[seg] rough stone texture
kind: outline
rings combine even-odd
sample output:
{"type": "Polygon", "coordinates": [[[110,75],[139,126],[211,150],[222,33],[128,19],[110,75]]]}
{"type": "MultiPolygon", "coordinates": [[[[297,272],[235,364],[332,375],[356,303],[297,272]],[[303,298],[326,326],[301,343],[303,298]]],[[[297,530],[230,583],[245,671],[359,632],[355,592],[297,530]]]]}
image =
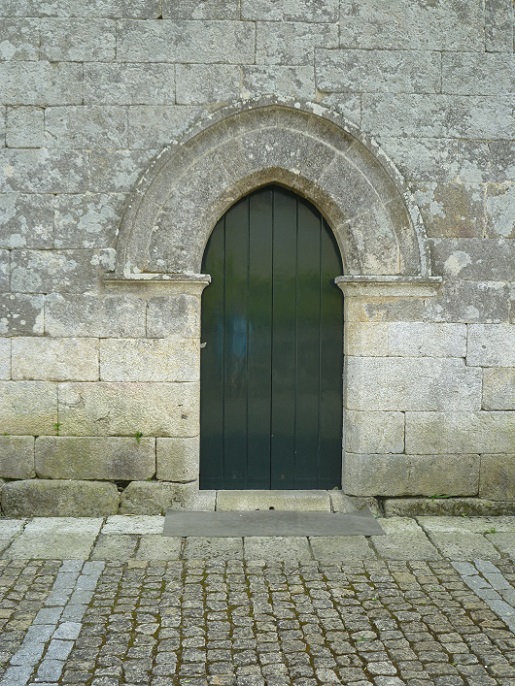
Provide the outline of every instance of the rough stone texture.
{"type": "Polygon", "coordinates": [[[496,501],[502,501],[515,502],[515,454],[482,454],[481,459],[479,493],[480,497],[496,501]]]}
{"type": "MultiPolygon", "coordinates": [[[[0,248],[51,248],[53,244],[53,234],[54,196],[42,194],[5,193],[0,195],[0,248]]],[[[26,108],[17,108],[17,116],[23,117],[19,110],[23,112],[26,108]]],[[[19,130],[19,123],[16,128],[19,130]]]]}
{"type": "Polygon", "coordinates": [[[51,382],[43,381],[25,381],[21,382],[5,381],[0,383],[0,415],[2,419],[1,424],[2,433],[21,435],[51,435],[55,433],[55,426],[57,422],[57,386],[51,382]]]}
{"type": "Polygon", "coordinates": [[[2,512],[9,517],[30,517],[35,515],[56,517],[74,517],[105,516],[117,512],[119,503],[119,495],[115,484],[86,481],[60,481],[38,480],[25,480],[6,483],[3,487],[1,493],[2,512]]]}
{"type": "Polygon", "coordinates": [[[157,479],[164,481],[186,482],[197,480],[199,476],[199,442],[198,438],[157,438],[156,449],[157,479]]]}
{"type": "Polygon", "coordinates": [[[393,322],[389,323],[375,322],[347,322],[344,339],[346,354],[351,356],[396,357],[466,357],[467,333],[465,325],[455,324],[435,324],[415,322],[393,322]]]}
{"type": "Polygon", "coordinates": [[[488,410],[515,410],[515,369],[503,367],[496,367],[484,369],[483,374],[483,409],[488,410]]]}
{"type": "Polygon", "coordinates": [[[473,325],[468,327],[468,340],[467,363],[471,365],[475,365],[489,367],[499,366],[500,367],[507,367],[515,365],[515,327],[510,325],[486,325],[473,325]]]}
{"type": "Polygon", "coordinates": [[[86,63],[84,70],[84,104],[129,105],[154,104],[173,104],[175,100],[175,69],[171,66],[162,64],[158,65],[127,63],[122,65],[86,63]]]}
{"type": "Polygon", "coordinates": [[[499,502],[478,498],[386,498],[382,502],[385,517],[399,516],[404,517],[412,517],[432,515],[447,516],[499,516],[515,513],[515,506],[513,502],[499,502]]]}
{"type": "Polygon", "coordinates": [[[35,468],[38,477],[47,479],[114,480],[125,481],[151,479],[155,474],[155,438],[112,438],[60,437],[40,437],[36,439],[35,460],[35,468]]]}
{"type": "Polygon", "coordinates": [[[108,62],[114,60],[116,44],[116,22],[109,19],[91,19],[86,22],[82,19],[62,19],[52,18],[42,20],[40,24],[40,58],[54,62],[86,62],[91,61],[108,62]]]}
{"type": "Polygon", "coordinates": [[[352,453],[402,453],[404,449],[404,412],[371,412],[347,410],[345,417],[345,441],[346,449],[352,453]]]}
{"type": "Polygon", "coordinates": [[[195,337],[199,336],[200,328],[200,303],[197,297],[189,295],[180,295],[149,299],[147,311],[147,337],[152,338],[159,338],[171,336],[195,337]]]}
{"type": "Polygon", "coordinates": [[[8,339],[0,340],[0,379],[7,380],[11,378],[11,343],[8,339]]]}
{"type": "Polygon", "coordinates": [[[45,111],[43,107],[7,107],[6,128],[6,146],[16,148],[28,148],[41,147],[45,145],[44,126],[45,111]]]}
{"type": "MultiPolygon", "coordinates": [[[[81,518],[61,516],[49,520],[42,517],[27,523],[25,529],[10,547],[8,553],[9,559],[55,559],[64,558],[68,560],[82,560],[88,557],[94,542],[101,528],[102,520],[85,517],[81,518]]],[[[47,623],[51,616],[47,614],[46,621],[40,616],[41,625],[47,623]]],[[[58,604],[53,607],[58,609],[60,614],[62,610],[58,604]]]]}
{"type": "Polygon", "coordinates": [[[313,61],[315,48],[338,48],[337,24],[319,23],[262,21],[257,24],[256,63],[261,64],[304,65],[309,64],[313,61]]]}
{"type": "Polygon", "coordinates": [[[398,517],[394,518],[381,520],[381,525],[387,535],[371,537],[372,544],[381,558],[392,560],[433,560],[440,559],[440,555],[437,549],[427,538],[422,528],[413,520],[406,518],[398,517]]]}
{"type": "Polygon", "coordinates": [[[0,477],[6,479],[29,479],[35,477],[34,456],[34,438],[31,436],[8,436],[2,435],[0,438],[0,477]]]}
{"type": "Polygon", "coordinates": [[[195,505],[198,492],[198,482],[191,482],[186,484],[167,482],[150,482],[132,481],[121,494],[120,513],[125,514],[150,515],[164,515],[168,509],[196,509],[195,505]]]}
{"type": "Polygon", "coordinates": [[[84,381],[94,381],[99,379],[98,362],[99,357],[98,348],[98,341],[91,339],[68,338],[62,339],[36,338],[20,338],[13,338],[12,345],[12,378],[24,380],[40,380],[63,381],[71,380],[84,381]]]}
{"type": "Polygon", "coordinates": [[[35,19],[12,18],[3,18],[0,30],[0,60],[5,61],[19,60],[22,61],[33,61],[39,59],[39,36],[38,23],[35,19]]]}
{"type": "Polygon", "coordinates": [[[329,492],[311,491],[266,491],[262,490],[246,491],[218,491],[216,510],[226,511],[251,510],[261,509],[321,511],[331,511],[329,492]]]}

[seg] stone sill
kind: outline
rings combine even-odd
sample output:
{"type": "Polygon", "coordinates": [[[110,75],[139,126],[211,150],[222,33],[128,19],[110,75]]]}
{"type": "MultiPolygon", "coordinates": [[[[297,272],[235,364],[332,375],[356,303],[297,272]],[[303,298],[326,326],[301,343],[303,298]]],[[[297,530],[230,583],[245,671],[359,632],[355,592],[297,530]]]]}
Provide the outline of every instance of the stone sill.
{"type": "Polygon", "coordinates": [[[343,292],[346,297],[377,297],[381,298],[388,297],[432,297],[437,295],[443,280],[441,276],[386,276],[366,275],[336,276],[335,283],[343,292]]]}

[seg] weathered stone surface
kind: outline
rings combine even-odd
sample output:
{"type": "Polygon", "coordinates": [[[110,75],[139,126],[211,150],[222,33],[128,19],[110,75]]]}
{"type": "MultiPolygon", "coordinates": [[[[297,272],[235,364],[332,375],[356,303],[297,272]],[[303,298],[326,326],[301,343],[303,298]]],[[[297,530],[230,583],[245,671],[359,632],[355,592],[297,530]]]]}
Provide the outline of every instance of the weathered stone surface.
{"type": "Polygon", "coordinates": [[[389,410],[393,411],[410,410],[422,411],[427,410],[480,410],[481,370],[465,366],[464,361],[450,358],[399,358],[347,357],[347,409],[364,410],[389,410]]]}
{"type": "Polygon", "coordinates": [[[477,281],[488,280],[501,282],[509,280],[515,255],[515,246],[512,241],[489,239],[478,240],[472,239],[451,240],[441,239],[431,239],[430,244],[434,273],[441,274],[452,280],[465,280],[477,281]]]}
{"type": "Polygon", "coordinates": [[[100,341],[100,378],[104,381],[131,381],[156,382],[174,381],[178,382],[191,381],[199,381],[200,371],[200,347],[198,339],[188,339],[180,337],[170,337],[163,339],[152,339],[148,340],[140,339],[104,339],[100,341]]]}
{"type": "Polygon", "coordinates": [[[0,28],[0,60],[5,61],[17,60],[26,61],[33,61],[39,59],[39,33],[37,20],[30,18],[4,18],[1,23],[0,28]]]}
{"type": "Polygon", "coordinates": [[[515,238],[515,184],[508,181],[497,183],[489,183],[486,187],[485,210],[485,224],[486,236],[489,238],[495,238],[499,237],[510,238],[515,238]]]}
{"type": "Polygon", "coordinates": [[[20,435],[50,435],[55,433],[55,425],[57,421],[57,385],[50,382],[42,381],[2,381],[0,385],[0,433],[20,435]]]}
{"type": "Polygon", "coordinates": [[[310,99],[314,98],[315,88],[314,68],[310,66],[255,66],[245,66],[242,70],[242,97],[254,97],[274,93],[281,97],[292,97],[310,99]]]}
{"type": "Polygon", "coordinates": [[[336,24],[320,23],[290,22],[264,21],[257,24],[256,64],[308,65],[313,62],[315,48],[338,48],[338,29],[336,24]]]}
{"type": "Polygon", "coordinates": [[[316,51],[315,70],[317,88],[323,91],[334,92],[380,92],[435,93],[440,92],[441,76],[440,53],[426,51],[420,52],[401,50],[328,50],[320,49],[316,51]]]}
{"type": "Polygon", "coordinates": [[[255,63],[255,28],[251,23],[236,21],[210,21],[161,20],[159,21],[128,21],[120,23],[117,46],[117,60],[121,62],[164,62],[212,64],[217,63],[240,64],[255,63]]]}
{"type": "Polygon", "coordinates": [[[350,513],[358,511],[367,506],[376,517],[381,515],[380,505],[376,499],[372,497],[359,497],[346,495],[343,491],[339,491],[331,490],[329,494],[331,502],[331,508],[333,512],[350,513]]]}
{"type": "Polygon", "coordinates": [[[150,160],[159,151],[155,150],[118,150],[92,149],[88,155],[88,167],[89,173],[88,190],[94,193],[120,193],[132,190],[142,172],[150,160]]]}
{"type": "Polygon", "coordinates": [[[123,211],[126,200],[126,195],[122,193],[96,194],[84,194],[60,196],[56,198],[55,209],[54,243],[56,248],[62,249],[93,248],[101,248],[114,247],[118,227],[123,211]]]}
{"type": "Polygon", "coordinates": [[[74,338],[52,339],[46,337],[36,338],[20,338],[13,338],[12,345],[12,378],[24,380],[41,380],[64,381],[68,380],[89,381],[99,380],[99,362],[98,341],[94,339],[78,339],[74,338]]]}
{"type": "Polygon", "coordinates": [[[45,146],[44,124],[45,110],[43,107],[11,107],[7,108],[6,127],[6,146],[13,148],[32,148],[45,146]]]}
{"type": "Polygon", "coordinates": [[[137,383],[121,382],[75,383],[61,383],[59,391],[59,418],[61,425],[60,430],[62,435],[94,436],[109,435],[135,436],[138,431],[147,436],[197,436],[199,430],[198,383],[137,383]]]}
{"type": "Polygon", "coordinates": [[[44,300],[43,296],[33,296],[21,294],[4,294],[0,300],[0,333],[5,336],[11,336],[27,334],[42,334],[44,320],[43,316],[44,300]]]}
{"type": "Polygon", "coordinates": [[[0,292],[9,292],[11,271],[10,260],[10,255],[9,251],[5,250],[0,250],[0,292]]]}
{"type": "Polygon", "coordinates": [[[54,196],[38,194],[6,193],[0,195],[0,248],[52,248],[53,242],[54,196]]]}
{"type": "Polygon", "coordinates": [[[179,560],[181,555],[182,543],[182,538],[165,537],[161,535],[154,535],[142,537],[135,558],[139,560],[179,560]]]}
{"type": "Polygon", "coordinates": [[[146,148],[159,149],[186,131],[201,114],[202,108],[178,105],[136,105],[128,107],[128,132],[130,148],[146,148]]]}
{"type": "Polygon", "coordinates": [[[7,148],[0,151],[0,184],[5,192],[40,193],[79,193],[88,190],[88,169],[86,153],[64,150],[33,149],[29,150],[15,150],[7,148]]]}
{"type": "Polygon", "coordinates": [[[515,92],[515,61],[513,57],[500,54],[470,53],[472,52],[454,53],[447,52],[442,55],[442,93],[473,95],[485,95],[508,94],[515,92]]]}
{"type": "Polygon", "coordinates": [[[283,20],[290,21],[294,21],[298,20],[308,22],[334,22],[338,20],[338,0],[318,0],[315,4],[309,0],[242,0],[241,10],[242,18],[252,20],[263,20],[278,21],[283,20]]]}
{"type": "Polygon", "coordinates": [[[147,313],[147,336],[153,338],[161,338],[171,336],[180,336],[188,338],[198,337],[200,332],[200,299],[194,296],[186,295],[176,295],[165,297],[149,299],[147,313]]]}
{"type": "Polygon", "coordinates": [[[113,515],[108,518],[101,532],[106,535],[156,535],[162,533],[165,519],[161,516],[137,515],[126,517],[119,515],[113,515]]]}
{"type": "Polygon", "coordinates": [[[101,298],[91,295],[53,294],[45,297],[45,333],[50,336],[59,337],[69,336],[88,337],[118,337],[137,338],[145,336],[145,320],[146,304],[145,300],[140,298],[114,295],[101,298]]]}
{"type": "Polygon", "coordinates": [[[32,293],[49,293],[53,292],[72,293],[82,293],[98,286],[99,278],[104,271],[112,271],[114,267],[114,252],[110,249],[104,250],[80,250],[58,251],[14,250],[12,256],[12,266],[11,287],[13,292],[32,293]]]}
{"type": "MultiPolygon", "coordinates": [[[[244,547],[244,558],[247,560],[258,560],[277,561],[281,560],[300,561],[309,562],[312,558],[308,539],[299,537],[260,537],[256,536],[243,539],[244,547]]],[[[232,539],[217,539],[226,541],[232,539]]]]}
{"type": "Polygon", "coordinates": [[[489,499],[495,501],[515,502],[515,454],[485,454],[481,455],[479,494],[481,498],[489,499]]]}
{"type": "Polygon", "coordinates": [[[29,479],[35,476],[34,461],[34,438],[31,436],[8,436],[2,435],[0,438],[0,477],[6,479],[29,479]]]}
{"type": "Polygon", "coordinates": [[[46,146],[50,148],[58,147],[65,148],[128,148],[128,132],[127,111],[125,107],[119,106],[72,106],[70,107],[57,107],[49,108],[45,115],[45,136],[46,146]]]}
{"type": "Polygon", "coordinates": [[[486,410],[515,410],[515,369],[511,368],[498,367],[484,369],[483,374],[483,399],[482,408],[486,410]]]}
{"type": "Polygon", "coordinates": [[[346,453],[343,480],[345,492],[351,495],[364,496],[407,496],[411,495],[430,496],[436,495],[455,496],[477,495],[478,491],[480,459],[478,454],[459,454],[394,455],[358,454],[346,453]]]}
{"type": "Polygon", "coordinates": [[[468,339],[467,362],[469,365],[507,367],[511,365],[515,365],[515,326],[511,325],[503,325],[477,324],[468,327],[468,339]]]}
{"type": "Polygon", "coordinates": [[[429,237],[460,238],[482,238],[485,230],[486,219],[485,214],[485,188],[483,183],[465,183],[458,181],[444,181],[418,182],[415,192],[415,197],[425,223],[427,232],[429,237]]]}
{"type": "MultiPolygon", "coordinates": [[[[42,517],[100,517],[113,514],[118,510],[119,496],[116,486],[110,483],[65,480],[57,481],[32,479],[24,481],[16,481],[5,484],[1,493],[2,510],[5,515],[27,517],[37,516],[42,517]]],[[[69,544],[69,541],[61,536],[61,540],[69,544]]]]}
{"type": "Polygon", "coordinates": [[[13,105],[42,105],[40,106],[71,104],[80,104],[82,100],[82,65],[70,63],[30,62],[14,62],[0,62],[0,90],[3,94],[4,104],[13,105]]]}
{"type": "Polygon", "coordinates": [[[85,21],[81,19],[43,19],[40,24],[41,38],[40,50],[41,58],[53,62],[86,62],[90,61],[107,62],[114,60],[116,44],[116,22],[110,19],[89,19],[85,21]]]}
{"type": "Polygon", "coordinates": [[[243,556],[243,538],[218,538],[188,537],[185,541],[182,558],[186,560],[242,560],[243,556]]]}
{"type": "Polygon", "coordinates": [[[485,0],[485,46],[487,52],[506,52],[511,53],[513,49],[513,6],[510,0],[485,0]]]}
{"type": "Polygon", "coordinates": [[[218,490],[216,509],[223,511],[254,510],[261,509],[320,511],[331,511],[329,493],[324,491],[295,491],[251,490],[244,491],[232,490],[218,490]]]}
{"type": "Polygon", "coordinates": [[[239,0],[205,0],[200,4],[195,0],[163,0],[162,16],[166,18],[170,17],[176,19],[239,19],[240,15],[239,0]]]}
{"type": "Polygon", "coordinates": [[[198,480],[199,475],[199,438],[158,438],[156,447],[157,467],[157,479],[166,481],[183,482],[198,480]]]}
{"type": "Polygon", "coordinates": [[[173,104],[175,100],[175,70],[173,65],[160,64],[156,65],[129,63],[119,63],[115,64],[105,63],[87,63],[84,68],[84,104],[122,105],[127,104],[173,104]]]}
{"type": "Polygon", "coordinates": [[[348,451],[354,453],[402,453],[404,449],[404,412],[377,412],[348,410],[345,415],[345,446],[348,451]]]}
{"type": "Polygon", "coordinates": [[[406,416],[406,452],[414,454],[443,453],[469,453],[473,451],[483,453],[512,453],[515,439],[515,414],[511,412],[463,412],[459,413],[451,412],[444,413],[408,412],[406,416]]]}
{"type": "MultiPolygon", "coordinates": [[[[6,549],[11,543],[22,531],[25,525],[25,520],[5,519],[1,518],[0,521],[0,552],[6,549]]],[[[0,492],[3,482],[4,481],[0,481],[0,492]]]]}
{"type": "Polygon", "coordinates": [[[499,558],[500,554],[488,540],[480,533],[476,533],[469,530],[466,519],[461,527],[458,522],[455,530],[445,529],[441,528],[449,521],[445,518],[427,517],[420,517],[418,521],[424,530],[430,534],[432,540],[443,555],[448,558],[456,560],[468,560],[477,559],[486,560],[499,558]],[[438,523],[438,519],[443,520],[438,523]]]}
{"type": "Polygon", "coordinates": [[[161,10],[160,0],[93,0],[85,4],[81,2],[63,2],[63,0],[49,0],[43,4],[38,0],[5,0],[2,5],[2,12],[7,16],[40,16],[47,17],[51,16],[62,17],[105,17],[124,18],[128,17],[145,19],[159,17],[161,10]]]}
{"type": "Polygon", "coordinates": [[[11,342],[7,339],[0,339],[0,379],[5,380],[9,380],[11,377],[11,342]]]}
{"type": "Polygon", "coordinates": [[[349,0],[343,0],[341,8],[340,18],[341,26],[341,43],[343,47],[375,48],[384,49],[388,48],[429,50],[483,50],[484,42],[483,25],[483,3],[479,0],[456,0],[452,5],[435,3],[428,4],[423,0],[405,0],[387,5],[378,0],[365,0],[357,4],[349,0]]]}
{"type": "Polygon", "coordinates": [[[133,535],[107,535],[100,534],[95,543],[95,545],[90,557],[93,560],[126,561],[133,558],[138,544],[138,537],[133,535]]]}
{"type": "Polygon", "coordinates": [[[164,515],[168,509],[195,509],[195,499],[198,492],[198,482],[186,484],[167,482],[142,482],[132,481],[121,495],[120,514],[137,514],[164,515]]]}
{"type": "Polygon", "coordinates": [[[214,101],[229,101],[234,99],[239,95],[240,81],[240,69],[232,65],[213,65],[179,64],[177,68],[177,105],[199,105],[214,101]]]}
{"type": "Polygon", "coordinates": [[[352,356],[427,357],[443,358],[448,357],[465,357],[466,353],[467,333],[466,326],[462,324],[435,324],[416,322],[393,322],[389,323],[375,322],[349,322],[346,327],[344,339],[345,347],[345,353],[352,356]]]}
{"type": "Polygon", "coordinates": [[[497,502],[480,498],[387,498],[382,501],[385,517],[392,517],[396,516],[405,517],[412,517],[432,515],[457,517],[470,516],[497,516],[515,513],[515,504],[508,502],[497,502]]]}
{"type": "Polygon", "coordinates": [[[58,436],[36,438],[35,466],[38,477],[49,479],[117,480],[123,481],[151,479],[155,474],[155,440],[151,438],[109,438],[69,437],[58,436]]]}
{"type": "Polygon", "coordinates": [[[428,539],[423,530],[414,520],[400,517],[381,520],[381,526],[387,535],[371,537],[371,542],[381,558],[388,560],[422,560],[427,559],[431,560],[440,559],[440,554],[428,539]]]}

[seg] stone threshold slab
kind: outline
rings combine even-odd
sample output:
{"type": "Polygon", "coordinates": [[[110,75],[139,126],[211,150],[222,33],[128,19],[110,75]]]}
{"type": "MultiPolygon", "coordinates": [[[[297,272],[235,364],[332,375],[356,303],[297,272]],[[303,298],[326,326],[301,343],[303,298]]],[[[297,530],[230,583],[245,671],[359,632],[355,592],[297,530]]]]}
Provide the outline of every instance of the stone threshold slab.
{"type": "Polygon", "coordinates": [[[318,512],[270,511],[239,512],[235,511],[198,512],[168,511],[165,518],[163,535],[173,537],[202,537],[211,538],[242,537],[329,536],[375,536],[386,535],[367,507],[355,513],[349,514],[318,512]]]}

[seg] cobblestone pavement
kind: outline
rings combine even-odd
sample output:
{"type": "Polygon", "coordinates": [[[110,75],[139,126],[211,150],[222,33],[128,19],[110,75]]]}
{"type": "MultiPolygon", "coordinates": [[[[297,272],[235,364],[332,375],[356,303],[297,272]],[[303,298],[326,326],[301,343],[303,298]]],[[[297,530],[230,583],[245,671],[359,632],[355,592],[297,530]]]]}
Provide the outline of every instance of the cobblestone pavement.
{"type": "Polygon", "coordinates": [[[159,536],[163,520],[158,517],[112,517],[105,520],[36,519],[26,522],[0,519],[0,686],[40,686],[82,684],[89,686],[322,686],[333,684],[387,686],[515,686],[515,518],[432,518],[380,520],[388,536],[366,539],[359,537],[324,539],[172,539],[159,536]]]}

